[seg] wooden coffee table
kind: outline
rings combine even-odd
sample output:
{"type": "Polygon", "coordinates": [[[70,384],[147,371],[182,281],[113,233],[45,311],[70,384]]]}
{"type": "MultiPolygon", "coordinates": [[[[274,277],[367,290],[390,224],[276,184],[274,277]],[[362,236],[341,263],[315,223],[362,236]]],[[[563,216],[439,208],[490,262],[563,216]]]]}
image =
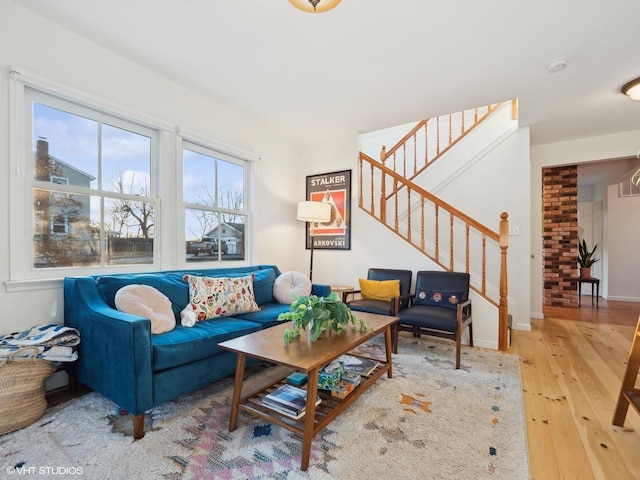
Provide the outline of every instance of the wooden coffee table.
{"type": "Polygon", "coordinates": [[[371,314],[360,312],[354,312],[357,318],[363,320],[368,327],[368,331],[363,333],[349,327],[345,332],[338,334],[332,333],[320,338],[315,342],[309,342],[305,333],[288,345],[284,343],[283,332],[292,325],[288,322],[218,344],[222,348],[237,353],[237,363],[229,431],[234,431],[237,427],[238,414],[240,410],[262,418],[302,436],[303,441],[301,469],[306,470],[309,464],[312,438],[350,405],[379,378],[385,373],[392,379],[392,368],[391,345],[392,325],[398,321],[398,317],[371,314]],[[284,383],[285,377],[246,394],[242,392],[243,381],[247,356],[290,367],[294,370],[307,374],[308,380],[303,388],[307,389],[306,413],[301,419],[296,420],[281,414],[263,405],[261,400],[264,395],[274,390],[284,383]],[[317,388],[319,371],[328,363],[381,333],[384,333],[386,361],[380,361],[380,365],[370,376],[362,378],[360,383],[353,392],[343,399],[332,397],[329,392],[317,388]],[[322,401],[317,407],[314,401],[319,393],[322,401]]]}

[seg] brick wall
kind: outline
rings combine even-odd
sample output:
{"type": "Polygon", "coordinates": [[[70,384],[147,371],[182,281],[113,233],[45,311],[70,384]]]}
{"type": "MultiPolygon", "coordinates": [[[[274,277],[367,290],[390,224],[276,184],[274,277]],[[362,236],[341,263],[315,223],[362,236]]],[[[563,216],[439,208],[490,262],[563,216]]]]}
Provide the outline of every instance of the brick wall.
{"type": "Polygon", "coordinates": [[[544,305],[563,306],[578,306],[577,287],[576,279],[578,275],[577,256],[578,228],[577,190],[577,165],[542,169],[543,237],[543,301],[544,305]]]}

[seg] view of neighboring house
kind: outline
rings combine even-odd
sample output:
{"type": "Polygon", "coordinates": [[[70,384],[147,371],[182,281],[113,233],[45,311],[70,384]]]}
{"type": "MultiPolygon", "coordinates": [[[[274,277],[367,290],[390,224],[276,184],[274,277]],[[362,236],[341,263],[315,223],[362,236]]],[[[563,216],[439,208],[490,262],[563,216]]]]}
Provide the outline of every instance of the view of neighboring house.
{"type": "Polygon", "coordinates": [[[57,185],[65,186],[74,185],[88,188],[95,177],[49,154],[49,143],[42,139],[38,139],[35,159],[36,175],[38,180],[51,183],[51,190],[38,190],[34,204],[34,267],[47,267],[67,264],[70,258],[80,259],[87,256],[89,260],[96,255],[96,243],[99,239],[98,232],[92,232],[90,216],[90,196],[67,193],[55,190],[57,185]]]}
{"type": "Polygon", "coordinates": [[[243,251],[245,228],[245,224],[239,223],[224,222],[206,234],[208,237],[219,238],[222,245],[223,245],[222,249],[223,253],[231,255],[243,255],[243,251]]]}

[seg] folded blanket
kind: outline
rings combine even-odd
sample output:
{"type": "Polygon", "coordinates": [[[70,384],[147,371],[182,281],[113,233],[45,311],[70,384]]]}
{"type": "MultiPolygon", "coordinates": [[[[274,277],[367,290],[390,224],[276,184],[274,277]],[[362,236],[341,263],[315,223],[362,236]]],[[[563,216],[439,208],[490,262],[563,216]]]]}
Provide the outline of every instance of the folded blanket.
{"type": "MultiPolygon", "coordinates": [[[[25,347],[36,347],[38,350],[38,358],[56,362],[73,361],[77,360],[77,353],[74,348],[81,342],[79,333],[76,329],[60,325],[50,324],[38,326],[25,331],[12,333],[0,338],[0,358],[8,357],[13,352],[25,347]]],[[[23,356],[28,357],[32,357],[35,352],[31,349],[25,349],[24,353],[16,354],[14,358],[23,356]]]]}
{"type": "Polygon", "coordinates": [[[77,352],[71,347],[56,346],[50,347],[36,346],[27,348],[25,347],[8,347],[0,345],[0,360],[6,359],[14,352],[18,352],[13,355],[12,359],[37,358],[54,362],[71,362],[77,360],[77,352]],[[34,347],[38,351],[37,356],[34,347]]]}

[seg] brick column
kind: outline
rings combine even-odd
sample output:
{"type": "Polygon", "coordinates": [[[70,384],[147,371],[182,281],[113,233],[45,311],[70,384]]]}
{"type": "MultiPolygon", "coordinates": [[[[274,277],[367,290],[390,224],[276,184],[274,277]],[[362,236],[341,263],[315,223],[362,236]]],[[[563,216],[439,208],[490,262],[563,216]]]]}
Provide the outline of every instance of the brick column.
{"type": "Polygon", "coordinates": [[[577,262],[578,224],[577,193],[577,165],[550,168],[543,168],[542,172],[543,238],[543,280],[544,286],[543,301],[545,305],[578,307],[577,286],[578,269],[577,262]]]}

